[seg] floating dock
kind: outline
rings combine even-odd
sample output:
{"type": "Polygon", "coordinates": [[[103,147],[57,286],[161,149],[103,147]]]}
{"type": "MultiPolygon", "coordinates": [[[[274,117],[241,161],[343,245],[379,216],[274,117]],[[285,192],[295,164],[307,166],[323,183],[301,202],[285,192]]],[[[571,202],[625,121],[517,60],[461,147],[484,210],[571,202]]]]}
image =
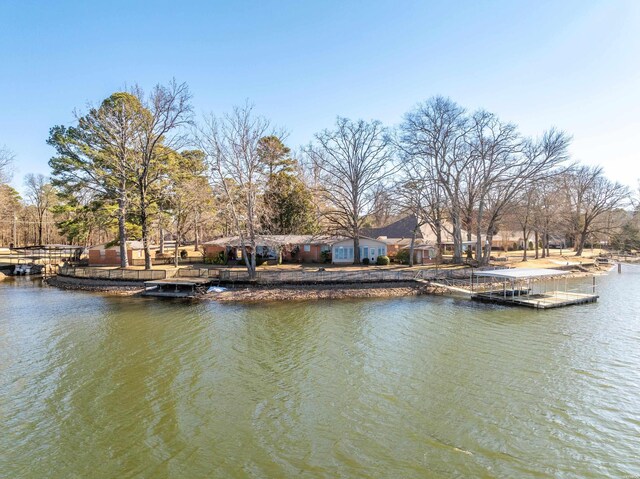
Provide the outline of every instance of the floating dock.
{"type": "Polygon", "coordinates": [[[163,297],[170,298],[192,298],[197,296],[205,285],[209,283],[208,279],[193,278],[189,279],[169,279],[150,281],[145,282],[145,291],[141,294],[144,296],[163,297]]]}
{"type": "Polygon", "coordinates": [[[591,292],[568,291],[566,277],[567,271],[548,269],[506,269],[508,270],[483,271],[475,273],[476,277],[493,279],[501,283],[501,287],[496,287],[495,282],[490,289],[477,291],[471,295],[471,299],[481,302],[517,306],[521,306],[539,309],[547,309],[580,304],[593,303],[599,298],[595,291],[595,276],[591,292]],[[558,288],[564,278],[564,289],[558,288]]]}

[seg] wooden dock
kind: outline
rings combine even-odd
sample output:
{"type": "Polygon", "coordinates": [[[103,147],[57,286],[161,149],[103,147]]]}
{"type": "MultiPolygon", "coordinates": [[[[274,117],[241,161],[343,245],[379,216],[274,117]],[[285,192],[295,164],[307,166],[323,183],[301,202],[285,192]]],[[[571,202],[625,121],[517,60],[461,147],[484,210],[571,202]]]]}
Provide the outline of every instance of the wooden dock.
{"type": "Polygon", "coordinates": [[[581,293],[558,291],[553,291],[542,293],[532,294],[503,295],[501,290],[496,292],[485,292],[473,294],[471,298],[476,301],[487,303],[528,307],[538,309],[548,309],[573,305],[592,303],[597,301],[599,295],[581,293]]]}
{"type": "Polygon", "coordinates": [[[141,294],[144,296],[171,298],[191,298],[195,297],[202,292],[204,286],[211,282],[206,278],[191,278],[189,279],[167,279],[145,282],[145,291],[141,294]]]}
{"type": "Polygon", "coordinates": [[[482,271],[475,273],[476,277],[490,279],[489,285],[493,286],[488,289],[478,290],[471,295],[471,299],[476,301],[497,304],[528,307],[538,309],[546,309],[597,302],[595,276],[589,292],[568,291],[566,277],[568,272],[563,270],[549,269],[510,269],[496,271],[482,271]],[[564,290],[559,289],[560,281],[564,275],[564,290]],[[502,283],[502,288],[496,288],[495,281],[502,283]]]}

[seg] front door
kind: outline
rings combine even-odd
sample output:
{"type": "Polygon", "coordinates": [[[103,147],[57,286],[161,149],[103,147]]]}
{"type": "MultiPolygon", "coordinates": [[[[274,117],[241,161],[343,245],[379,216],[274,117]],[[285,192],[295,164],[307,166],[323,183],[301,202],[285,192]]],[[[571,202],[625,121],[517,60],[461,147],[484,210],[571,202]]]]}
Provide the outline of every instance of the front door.
{"type": "Polygon", "coordinates": [[[364,258],[368,258],[369,256],[369,250],[368,246],[364,246],[363,249],[363,253],[362,257],[364,258]]]}

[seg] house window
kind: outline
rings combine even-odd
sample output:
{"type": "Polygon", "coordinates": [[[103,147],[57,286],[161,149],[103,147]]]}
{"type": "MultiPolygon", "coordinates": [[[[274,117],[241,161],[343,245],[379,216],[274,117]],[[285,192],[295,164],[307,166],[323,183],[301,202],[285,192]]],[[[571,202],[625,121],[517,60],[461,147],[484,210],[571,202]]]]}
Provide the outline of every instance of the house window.
{"type": "Polygon", "coordinates": [[[305,244],[304,247],[304,251],[306,252],[310,252],[311,248],[311,245],[309,244],[305,244]]]}
{"type": "Polygon", "coordinates": [[[345,260],[352,259],[353,257],[353,248],[343,247],[336,247],[335,250],[335,259],[340,260],[345,260]]]}

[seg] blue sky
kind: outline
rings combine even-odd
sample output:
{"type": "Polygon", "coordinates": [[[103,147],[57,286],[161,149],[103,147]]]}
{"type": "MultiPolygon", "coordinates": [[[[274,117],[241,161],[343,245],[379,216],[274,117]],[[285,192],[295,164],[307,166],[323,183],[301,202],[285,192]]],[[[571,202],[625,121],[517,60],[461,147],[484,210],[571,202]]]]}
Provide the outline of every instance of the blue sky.
{"type": "Polygon", "coordinates": [[[83,110],[88,102],[97,103],[114,91],[136,82],[146,89],[174,78],[189,83],[196,113],[222,113],[248,99],[255,104],[256,110],[289,132],[288,143],[294,148],[309,141],[314,133],[333,124],[336,115],[379,120],[392,127],[416,103],[438,94],[448,96],[469,109],[485,108],[519,125],[523,133],[533,136],[554,125],[573,135],[572,156],[586,163],[603,165],[610,178],[635,186],[640,174],[640,150],[635,141],[640,133],[640,0],[443,1],[438,2],[360,1],[148,2],[116,1],[109,2],[0,0],[0,142],[17,154],[14,186],[21,187],[23,175],[30,172],[48,173],[47,162],[53,152],[45,143],[51,125],[72,123],[74,109],[83,110]]]}

